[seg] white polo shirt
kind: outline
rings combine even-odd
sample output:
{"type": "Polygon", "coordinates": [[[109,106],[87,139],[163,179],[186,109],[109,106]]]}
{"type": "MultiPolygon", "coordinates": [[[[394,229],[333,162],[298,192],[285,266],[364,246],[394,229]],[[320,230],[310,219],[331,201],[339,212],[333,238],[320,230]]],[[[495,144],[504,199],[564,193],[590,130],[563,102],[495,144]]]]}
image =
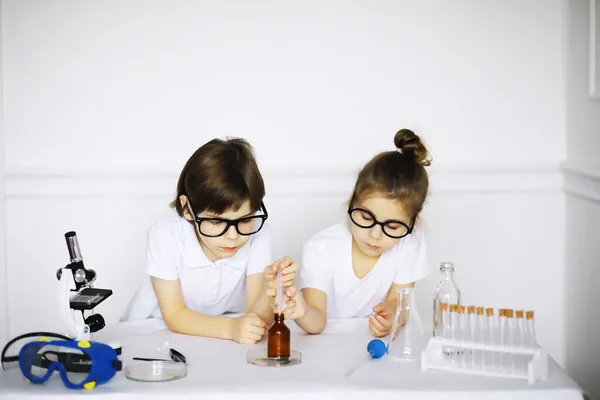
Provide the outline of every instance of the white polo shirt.
{"type": "Polygon", "coordinates": [[[265,267],[271,263],[271,244],[269,228],[266,223],[260,231],[252,236],[246,245],[230,258],[224,258],[212,263],[207,257],[198,242],[193,225],[174,211],[169,215],[154,223],[147,234],[146,271],[147,275],[126,309],[121,321],[127,321],[151,318],[162,318],[157,299],[151,284],[151,277],[167,280],[179,280],[186,308],[213,316],[221,315],[227,312],[244,312],[246,296],[245,289],[245,279],[247,275],[262,273],[265,267]]]}
{"type": "Polygon", "coordinates": [[[401,239],[396,246],[382,254],[372,270],[360,280],[354,273],[352,258],[352,235],[346,224],[338,224],[324,230],[310,238],[303,247],[303,257],[299,275],[299,288],[313,288],[323,291],[327,296],[328,318],[339,318],[364,317],[371,314],[374,306],[384,301],[392,284],[406,284],[425,278],[429,272],[426,254],[426,247],[423,233],[417,226],[411,234],[401,239]]]}

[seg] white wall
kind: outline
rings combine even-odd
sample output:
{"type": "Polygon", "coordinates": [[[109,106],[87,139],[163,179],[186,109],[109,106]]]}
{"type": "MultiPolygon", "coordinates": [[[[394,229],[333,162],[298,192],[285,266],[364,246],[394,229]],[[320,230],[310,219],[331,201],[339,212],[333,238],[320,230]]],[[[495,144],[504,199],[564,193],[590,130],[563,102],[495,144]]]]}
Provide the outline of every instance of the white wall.
{"type": "Polygon", "coordinates": [[[430,292],[438,279],[437,266],[442,260],[455,260],[465,301],[497,307],[523,307],[537,310],[540,340],[561,364],[565,359],[564,291],[562,284],[564,252],[564,203],[558,166],[564,155],[564,109],[561,29],[563,13],[560,0],[486,2],[392,1],[374,3],[265,1],[261,2],[138,2],[14,1],[3,1],[3,86],[7,184],[6,191],[9,324],[11,334],[34,329],[59,328],[58,311],[52,301],[42,301],[32,318],[30,299],[57,288],[54,272],[68,261],[63,235],[67,230],[77,230],[86,262],[99,273],[98,285],[112,288],[116,294],[97,310],[115,323],[142,274],[145,233],[149,224],[168,208],[180,168],[195,148],[214,136],[245,136],[255,145],[267,185],[267,203],[276,233],[276,252],[298,256],[302,240],[340,218],[358,168],[378,151],[391,149],[393,133],[401,127],[411,127],[424,136],[433,151],[432,194],[424,215],[430,235],[432,273],[417,296],[425,314],[430,315],[430,292]],[[543,227],[552,220],[554,230],[543,227]]]}
{"type": "MultiPolygon", "coordinates": [[[[6,243],[5,236],[6,230],[5,207],[4,174],[4,136],[2,120],[3,116],[2,97],[1,95],[2,91],[2,57],[0,56],[0,343],[6,343],[8,340],[9,329],[7,324],[8,318],[7,290],[8,286],[7,278],[6,257],[6,243]]],[[[2,30],[2,15],[3,11],[0,6],[0,37],[2,30]]],[[[2,54],[2,42],[0,42],[0,55],[2,54]]]]}
{"type": "MultiPolygon", "coordinates": [[[[567,161],[576,168],[585,168],[600,169],[600,160],[598,156],[598,149],[600,149],[600,101],[591,99],[588,93],[589,79],[589,60],[590,0],[570,0],[568,4],[567,71],[567,147],[567,161]]],[[[596,1],[596,7],[600,15],[600,4],[596,1]]]]}
{"type": "Polygon", "coordinates": [[[558,62],[561,14],[558,0],[484,2],[465,0],[450,4],[443,1],[385,1],[372,5],[334,1],[282,2],[208,1],[105,1],[92,4],[76,1],[5,1],[5,77],[7,165],[12,169],[71,169],[75,163],[84,169],[165,169],[178,172],[182,162],[204,139],[231,134],[246,136],[260,151],[265,169],[321,168],[354,169],[358,162],[391,145],[391,133],[403,126],[412,126],[430,141],[438,164],[555,162],[563,156],[562,98],[558,85],[562,71],[558,62]],[[315,156],[316,163],[290,154],[315,156]]]}
{"type": "MultiPolygon", "coordinates": [[[[573,0],[568,2],[567,57],[567,115],[567,161],[564,166],[565,170],[565,187],[568,194],[567,203],[566,256],[565,275],[567,283],[566,300],[567,312],[566,319],[567,327],[566,367],[576,381],[586,389],[593,398],[600,399],[600,383],[598,379],[600,372],[600,339],[597,334],[600,330],[600,314],[597,310],[597,284],[600,280],[598,234],[600,223],[600,149],[600,101],[592,101],[588,95],[589,41],[589,0],[573,0]]],[[[597,10],[600,14],[600,3],[597,10]]]]}
{"type": "Polygon", "coordinates": [[[597,231],[600,224],[600,174],[595,177],[598,198],[593,201],[574,195],[567,198],[567,238],[566,253],[567,257],[566,268],[567,285],[566,296],[567,313],[565,321],[567,325],[566,359],[565,366],[575,381],[588,391],[592,399],[600,399],[600,384],[598,380],[600,369],[600,339],[597,333],[600,328],[600,317],[597,307],[597,284],[600,280],[600,273],[598,269],[600,254],[597,231]]]}

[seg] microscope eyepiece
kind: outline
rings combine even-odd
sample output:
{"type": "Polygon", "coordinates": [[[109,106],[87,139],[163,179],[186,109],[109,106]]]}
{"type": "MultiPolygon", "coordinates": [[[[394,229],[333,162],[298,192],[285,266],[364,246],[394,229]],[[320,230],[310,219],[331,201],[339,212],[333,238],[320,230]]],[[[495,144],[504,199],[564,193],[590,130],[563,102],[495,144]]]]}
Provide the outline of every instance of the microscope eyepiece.
{"type": "Polygon", "coordinates": [[[70,231],[65,234],[66,241],[70,259],[72,263],[79,262],[83,260],[76,233],[74,231],[70,231]]]}

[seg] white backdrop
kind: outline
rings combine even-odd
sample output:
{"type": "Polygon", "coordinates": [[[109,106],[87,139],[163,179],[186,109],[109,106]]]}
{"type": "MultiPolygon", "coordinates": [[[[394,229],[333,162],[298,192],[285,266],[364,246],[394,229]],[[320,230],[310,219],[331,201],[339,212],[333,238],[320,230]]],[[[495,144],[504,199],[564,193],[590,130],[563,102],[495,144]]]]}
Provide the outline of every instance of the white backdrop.
{"type": "Polygon", "coordinates": [[[98,286],[112,288],[116,294],[98,309],[110,323],[117,321],[142,275],[145,235],[150,222],[165,212],[174,192],[177,176],[188,156],[208,139],[228,135],[247,137],[255,147],[267,185],[267,204],[276,236],[275,253],[298,257],[302,242],[311,234],[339,220],[358,168],[377,152],[391,149],[394,131],[409,126],[425,138],[433,153],[432,192],[423,217],[428,229],[432,275],[417,288],[422,313],[431,315],[430,293],[439,276],[436,270],[441,261],[456,261],[458,281],[467,302],[495,307],[533,308],[537,311],[540,341],[561,364],[565,361],[564,201],[559,163],[565,155],[562,28],[563,9],[559,0],[485,2],[405,1],[358,2],[222,1],[106,1],[9,1],[2,2],[2,134],[4,143],[6,264],[0,276],[6,276],[7,290],[0,299],[7,304],[6,336],[34,329],[59,329],[55,272],[68,261],[63,233],[76,229],[87,265],[99,273],[98,286]]]}

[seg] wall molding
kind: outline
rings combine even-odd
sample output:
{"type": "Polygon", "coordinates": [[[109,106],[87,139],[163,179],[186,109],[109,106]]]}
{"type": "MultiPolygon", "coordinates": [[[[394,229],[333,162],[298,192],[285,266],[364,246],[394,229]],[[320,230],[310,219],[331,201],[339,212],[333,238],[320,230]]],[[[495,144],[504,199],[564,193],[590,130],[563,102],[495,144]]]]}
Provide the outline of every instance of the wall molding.
{"type": "Polygon", "coordinates": [[[592,201],[600,203],[600,169],[593,168],[572,162],[564,162],[561,167],[564,174],[564,190],[567,195],[583,198],[592,201]]]}
{"type": "MultiPolygon", "coordinates": [[[[166,170],[133,170],[129,169],[115,170],[68,170],[40,168],[32,169],[6,168],[5,173],[6,198],[23,197],[52,197],[69,196],[92,197],[121,196],[170,196],[174,194],[178,173],[166,170]]],[[[479,165],[443,166],[429,169],[431,193],[521,193],[560,192],[564,183],[559,163],[532,165],[479,165]]],[[[263,169],[268,195],[283,196],[302,196],[347,195],[354,183],[357,171],[347,170],[333,170],[324,168],[320,170],[271,170],[263,169]]]]}

